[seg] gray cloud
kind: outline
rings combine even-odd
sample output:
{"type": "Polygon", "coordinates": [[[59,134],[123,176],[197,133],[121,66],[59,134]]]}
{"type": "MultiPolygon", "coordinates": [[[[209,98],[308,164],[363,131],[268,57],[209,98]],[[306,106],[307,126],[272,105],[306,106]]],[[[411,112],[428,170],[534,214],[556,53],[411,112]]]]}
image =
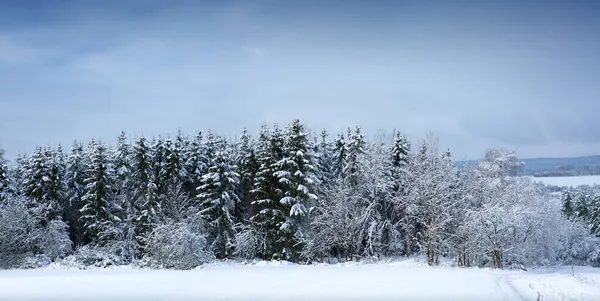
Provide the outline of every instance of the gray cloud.
{"type": "Polygon", "coordinates": [[[295,7],[273,3],[253,2],[197,5],[190,1],[171,6],[155,3],[142,12],[136,1],[128,1],[122,9],[79,4],[70,10],[56,9],[49,13],[53,22],[42,26],[33,22],[17,22],[0,34],[0,73],[6,85],[0,91],[0,141],[10,154],[29,150],[35,145],[97,138],[112,142],[121,128],[135,135],[155,135],[181,129],[188,132],[211,128],[228,135],[237,134],[244,125],[256,131],[262,122],[286,123],[297,116],[313,128],[326,127],[336,132],[358,123],[373,135],[379,128],[400,129],[416,140],[430,131],[438,135],[443,147],[449,147],[457,157],[477,158],[487,147],[504,146],[517,148],[521,156],[559,156],[592,154],[600,151],[595,113],[599,111],[597,81],[600,77],[597,54],[600,50],[600,26],[588,9],[565,9],[552,4],[543,9],[529,4],[519,9],[500,3],[489,7],[479,4],[462,7],[450,5],[444,9],[411,3],[371,5],[359,2],[349,6],[333,0],[328,8],[315,2],[295,7]]]}

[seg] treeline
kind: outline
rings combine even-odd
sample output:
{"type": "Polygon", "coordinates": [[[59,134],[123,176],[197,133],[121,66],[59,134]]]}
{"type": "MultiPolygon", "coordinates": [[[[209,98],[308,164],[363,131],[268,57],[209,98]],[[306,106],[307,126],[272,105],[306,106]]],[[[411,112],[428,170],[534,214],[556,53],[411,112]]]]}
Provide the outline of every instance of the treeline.
{"type": "Polygon", "coordinates": [[[413,146],[401,132],[394,133],[392,141],[367,141],[359,126],[331,137],[326,131],[311,136],[299,119],[284,127],[263,125],[255,138],[244,130],[238,139],[231,141],[210,131],[189,137],[181,133],[171,137],[129,139],[124,132],[120,134],[114,147],[92,139],[87,145],[75,141],[68,152],[58,147],[38,147],[29,155],[22,155],[10,164],[0,160],[0,261],[3,266],[26,266],[33,259],[51,261],[71,256],[90,265],[109,258],[115,264],[135,263],[156,267],[187,269],[215,259],[245,259],[286,260],[303,263],[376,257],[425,255],[429,264],[436,265],[441,257],[452,257],[461,266],[507,266],[552,264],[560,262],[598,263],[599,244],[580,221],[565,218],[561,210],[561,202],[544,195],[529,179],[512,176],[521,165],[512,151],[489,150],[477,166],[453,167],[450,151],[439,151],[435,137],[427,136],[413,146]]]}
{"type": "Polygon", "coordinates": [[[553,177],[576,176],[600,175],[600,166],[574,166],[568,165],[566,166],[560,166],[559,168],[551,170],[546,170],[534,172],[533,175],[536,177],[553,177]]]}

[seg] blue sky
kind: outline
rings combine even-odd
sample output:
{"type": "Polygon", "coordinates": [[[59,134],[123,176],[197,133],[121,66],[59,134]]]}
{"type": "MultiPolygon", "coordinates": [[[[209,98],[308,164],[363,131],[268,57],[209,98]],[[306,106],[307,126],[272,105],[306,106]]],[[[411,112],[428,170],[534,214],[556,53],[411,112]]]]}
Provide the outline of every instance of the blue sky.
{"type": "Polygon", "coordinates": [[[39,145],[62,143],[69,145],[74,138],[85,141],[94,138],[112,143],[121,129],[135,136],[213,129],[225,135],[237,135],[244,125],[255,132],[263,122],[286,123],[297,117],[314,129],[327,128],[335,132],[359,123],[369,135],[380,129],[399,129],[415,140],[432,131],[458,158],[479,158],[488,147],[514,147],[521,157],[600,155],[599,81],[600,73],[600,5],[592,1],[177,1],[3,1],[0,9],[0,143],[10,157],[39,145]]]}

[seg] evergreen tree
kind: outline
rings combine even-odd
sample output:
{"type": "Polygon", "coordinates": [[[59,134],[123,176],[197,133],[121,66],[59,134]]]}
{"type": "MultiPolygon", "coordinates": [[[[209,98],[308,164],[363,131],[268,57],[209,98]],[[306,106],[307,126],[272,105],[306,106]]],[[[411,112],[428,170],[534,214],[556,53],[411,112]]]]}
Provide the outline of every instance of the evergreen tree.
{"type": "Polygon", "coordinates": [[[112,163],[111,167],[113,168],[112,174],[115,174],[115,180],[113,184],[113,190],[116,203],[120,208],[119,217],[122,219],[126,219],[131,212],[133,195],[132,182],[132,171],[131,154],[132,152],[131,145],[128,143],[126,133],[122,131],[119,135],[116,146],[112,155],[112,163]]]}
{"type": "Polygon", "coordinates": [[[65,176],[67,191],[67,205],[64,212],[64,220],[68,223],[69,227],[70,237],[76,247],[84,244],[84,225],[81,219],[81,213],[80,211],[84,205],[82,199],[85,193],[86,166],[84,149],[83,144],[75,141],[72,146],[67,161],[67,166],[65,176]]]}
{"type": "Polygon", "coordinates": [[[40,209],[43,213],[39,214],[42,216],[41,222],[43,226],[47,225],[50,221],[58,218],[62,213],[62,205],[64,201],[65,185],[64,187],[63,169],[60,156],[62,156],[61,151],[55,151],[50,148],[45,148],[37,147],[32,155],[29,159],[24,175],[23,189],[24,195],[36,204],[30,204],[40,209]]]}
{"type": "Polygon", "coordinates": [[[208,172],[208,169],[211,165],[215,156],[217,151],[219,151],[218,146],[219,148],[220,138],[211,130],[209,130],[207,136],[206,140],[203,144],[202,150],[203,154],[202,159],[204,160],[203,164],[205,167],[205,171],[201,174],[203,175],[208,172]]]}
{"type": "Polygon", "coordinates": [[[201,206],[200,215],[207,223],[209,228],[211,247],[214,253],[217,258],[228,258],[232,255],[235,235],[234,228],[235,221],[233,215],[236,205],[240,202],[237,193],[237,186],[239,183],[239,176],[235,170],[236,166],[232,164],[231,154],[228,153],[228,149],[223,144],[215,141],[215,155],[209,168],[209,172],[203,176],[202,185],[197,188],[199,192],[198,196],[201,206]]]}
{"type": "Polygon", "coordinates": [[[15,160],[14,165],[8,169],[8,194],[17,197],[25,197],[25,190],[24,186],[26,178],[28,168],[29,158],[24,154],[19,154],[15,160]]]}
{"type": "Polygon", "coordinates": [[[157,220],[156,213],[158,209],[157,185],[152,180],[153,175],[151,151],[147,141],[144,137],[140,137],[135,143],[133,150],[133,160],[132,164],[133,170],[132,176],[133,196],[133,211],[132,213],[135,217],[133,221],[135,226],[135,234],[139,244],[142,248],[152,228],[152,223],[157,220]]]}
{"type": "Polygon", "coordinates": [[[282,254],[280,252],[281,248],[280,235],[281,228],[285,222],[289,212],[284,212],[284,208],[279,201],[283,195],[278,178],[275,175],[276,170],[273,166],[282,158],[283,148],[283,140],[281,134],[277,128],[270,132],[267,127],[263,125],[260,132],[257,145],[257,157],[260,167],[255,178],[254,188],[252,191],[255,200],[252,203],[255,213],[251,218],[251,222],[256,229],[266,237],[265,242],[257,252],[258,256],[264,259],[281,258],[282,254]]]}
{"type": "Polygon", "coordinates": [[[187,156],[188,152],[187,151],[189,147],[190,143],[188,136],[184,135],[180,130],[176,136],[173,153],[175,154],[173,157],[167,158],[167,161],[172,163],[171,164],[176,167],[171,169],[177,170],[178,183],[185,183],[188,177],[187,172],[185,165],[188,160],[187,156]]]}
{"type": "Polygon", "coordinates": [[[407,255],[411,252],[412,241],[413,223],[409,221],[407,214],[409,204],[407,195],[408,177],[410,151],[410,143],[402,133],[398,131],[395,138],[391,151],[391,177],[393,182],[392,195],[392,202],[395,203],[395,207],[392,222],[400,232],[400,235],[405,239],[403,253],[407,255]]]}
{"type": "Polygon", "coordinates": [[[327,139],[328,135],[325,129],[322,129],[320,136],[320,141],[314,143],[315,147],[316,161],[315,165],[317,177],[317,188],[316,190],[318,194],[322,194],[328,185],[332,185],[335,172],[334,171],[334,149],[332,144],[327,139]]]}
{"type": "Polygon", "coordinates": [[[184,184],[184,191],[190,194],[195,194],[196,188],[201,185],[202,175],[206,173],[207,167],[204,163],[208,160],[205,156],[202,132],[198,132],[197,134],[191,142],[186,152],[186,158],[184,166],[186,174],[186,180],[184,184]]]}
{"type": "Polygon", "coordinates": [[[335,147],[333,152],[332,165],[332,171],[334,176],[342,178],[344,177],[344,170],[346,165],[347,155],[347,146],[343,134],[338,134],[335,140],[335,147]]]}
{"type": "Polygon", "coordinates": [[[113,213],[113,208],[114,196],[112,186],[109,163],[109,157],[106,146],[102,143],[93,141],[90,143],[91,155],[86,171],[85,188],[85,193],[82,199],[84,205],[81,211],[82,215],[81,218],[84,223],[85,233],[87,242],[97,245],[102,245],[114,239],[114,223],[119,220],[113,213]]]}
{"type": "Polygon", "coordinates": [[[139,256],[139,243],[136,236],[136,223],[137,211],[135,207],[135,194],[133,169],[134,157],[134,148],[128,141],[126,133],[123,130],[119,135],[116,146],[112,155],[112,173],[114,176],[113,186],[114,198],[114,213],[118,218],[115,224],[115,247],[127,263],[139,256]]]}
{"type": "Polygon", "coordinates": [[[5,158],[4,157],[4,153],[5,153],[4,149],[0,148],[0,203],[3,199],[6,193],[8,193],[9,187],[9,174],[7,162],[5,158]]]}
{"type": "Polygon", "coordinates": [[[146,247],[147,240],[155,225],[159,223],[159,218],[161,210],[159,201],[158,188],[155,183],[151,182],[147,185],[143,198],[139,200],[140,203],[135,220],[136,229],[136,238],[141,251],[143,252],[146,247]]]}
{"type": "Polygon", "coordinates": [[[51,181],[50,192],[50,198],[55,200],[59,204],[59,208],[56,216],[52,216],[51,220],[52,219],[58,219],[63,213],[65,206],[68,205],[68,199],[66,196],[66,185],[65,176],[66,164],[62,146],[58,145],[56,149],[50,149],[48,154],[50,158],[50,177],[51,181]]]}
{"type": "Polygon", "coordinates": [[[284,157],[273,165],[276,170],[274,173],[278,180],[282,185],[283,196],[279,201],[282,212],[287,213],[286,220],[281,227],[279,234],[283,249],[279,252],[288,260],[297,261],[302,247],[301,243],[307,233],[309,224],[308,216],[309,214],[308,209],[317,198],[312,189],[312,186],[315,181],[314,176],[315,169],[309,151],[309,143],[303,126],[297,118],[289,126],[287,130],[284,148],[284,157]]]}
{"type": "Polygon", "coordinates": [[[177,186],[181,183],[187,178],[186,173],[184,166],[184,155],[182,147],[186,145],[185,139],[180,132],[176,138],[175,142],[172,142],[171,139],[167,139],[165,143],[165,157],[164,155],[165,165],[162,177],[165,184],[165,189],[167,189],[167,186],[177,186]]]}
{"type": "Polygon", "coordinates": [[[563,200],[563,206],[562,211],[563,213],[566,217],[571,218],[574,214],[574,206],[572,197],[570,192],[566,192],[564,195],[563,200]]]}
{"type": "Polygon", "coordinates": [[[360,127],[356,126],[353,133],[348,128],[348,134],[349,140],[347,148],[347,159],[343,172],[344,178],[352,187],[356,187],[359,183],[360,171],[360,165],[359,160],[360,156],[364,154],[364,150],[365,142],[364,137],[361,131],[360,127]]]}
{"type": "Polygon", "coordinates": [[[392,149],[392,163],[394,175],[397,180],[399,180],[403,172],[405,172],[408,165],[409,156],[410,152],[410,143],[406,138],[401,132],[397,132],[392,149]]]}
{"type": "Polygon", "coordinates": [[[152,174],[151,178],[157,189],[157,193],[161,193],[164,189],[165,183],[163,175],[165,174],[164,170],[166,163],[165,156],[166,154],[165,141],[160,137],[153,141],[151,149],[151,162],[152,174]]]}
{"type": "Polygon", "coordinates": [[[253,197],[251,193],[255,178],[259,168],[260,167],[258,161],[252,140],[245,127],[240,137],[240,141],[237,145],[237,164],[240,176],[240,183],[238,186],[238,195],[240,199],[239,206],[236,206],[235,214],[234,215],[239,222],[242,222],[248,219],[253,215],[252,206],[253,197]]]}

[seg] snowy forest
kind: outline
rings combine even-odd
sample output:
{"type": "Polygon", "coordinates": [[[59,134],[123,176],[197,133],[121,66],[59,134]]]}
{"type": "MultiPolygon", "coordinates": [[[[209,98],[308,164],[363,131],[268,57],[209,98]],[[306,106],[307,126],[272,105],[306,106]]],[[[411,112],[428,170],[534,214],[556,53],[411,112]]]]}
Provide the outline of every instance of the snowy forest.
{"type": "Polygon", "coordinates": [[[489,149],[476,166],[454,164],[450,151],[440,149],[436,137],[430,134],[417,141],[409,141],[401,131],[368,140],[358,125],[342,133],[312,132],[297,119],[284,127],[264,124],[255,136],[244,129],[236,139],[228,139],[212,131],[153,138],[128,137],[124,131],[111,144],[93,139],[88,142],[75,141],[67,151],[61,146],[41,146],[8,162],[0,150],[0,268],[29,268],[64,261],[100,266],[133,264],[153,268],[190,269],[215,260],[283,260],[304,264],[415,256],[423,256],[429,265],[437,265],[441,258],[450,258],[459,266],[504,268],[567,264],[598,265],[600,260],[600,194],[587,191],[570,191],[561,198],[553,196],[528,178],[515,176],[521,164],[514,152],[501,149],[489,149]]]}

